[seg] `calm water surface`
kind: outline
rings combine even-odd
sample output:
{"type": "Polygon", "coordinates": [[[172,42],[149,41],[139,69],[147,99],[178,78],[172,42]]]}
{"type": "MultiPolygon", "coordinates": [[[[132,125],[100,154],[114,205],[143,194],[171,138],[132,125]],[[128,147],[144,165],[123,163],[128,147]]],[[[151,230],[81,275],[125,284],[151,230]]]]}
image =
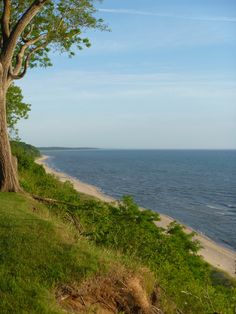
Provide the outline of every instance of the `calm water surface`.
{"type": "Polygon", "coordinates": [[[52,157],[47,162],[50,167],[64,172],[85,182],[98,186],[104,193],[116,198],[120,198],[124,195],[131,195],[139,205],[171,216],[180,221],[205,234],[214,240],[236,251],[236,151],[193,151],[137,150],[63,150],[59,151],[45,150],[41,152],[52,157]]]}

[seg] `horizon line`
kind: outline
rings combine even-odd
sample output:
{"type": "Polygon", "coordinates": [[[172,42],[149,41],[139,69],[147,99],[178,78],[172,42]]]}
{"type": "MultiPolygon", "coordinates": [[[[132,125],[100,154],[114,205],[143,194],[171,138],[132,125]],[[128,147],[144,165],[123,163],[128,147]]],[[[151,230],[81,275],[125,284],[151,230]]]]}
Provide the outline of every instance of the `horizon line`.
{"type": "Polygon", "coordinates": [[[236,150],[236,148],[123,148],[105,147],[82,147],[84,146],[79,147],[75,147],[57,146],[34,146],[40,150],[49,149],[56,149],[58,150],[63,149],[74,150],[79,149],[83,150],[81,149],[87,150],[85,149],[96,150],[206,150],[210,151],[223,150],[236,150]]]}

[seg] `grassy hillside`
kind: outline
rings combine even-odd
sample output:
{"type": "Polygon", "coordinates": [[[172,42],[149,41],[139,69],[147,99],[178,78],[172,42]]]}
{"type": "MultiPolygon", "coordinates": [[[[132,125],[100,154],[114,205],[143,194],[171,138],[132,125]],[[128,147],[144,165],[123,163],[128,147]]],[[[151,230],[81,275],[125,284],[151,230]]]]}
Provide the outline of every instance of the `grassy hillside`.
{"type": "Polygon", "coordinates": [[[38,204],[35,204],[23,196],[11,194],[1,194],[1,208],[0,217],[1,221],[0,236],[1,258],[0,284],[1,298],[1,313],[39,313],[60,313],[59,308],[56,304],[55,300],[50,292],[61,282],[76,281],[80,281],[88,275],[98,270],[101,265],[96,255],[91,247],[85,242],[80,242],[80,245],[76,244],[73,238],[62,224],[53,222],[49,217],[43,217],[41,209],[37,209],[38,204]],[[40,215],[33,213],[40,211],[40,215]]]}
{"type": "MultiPolygon", "coordinates": [[[[123,260],[123,266],[119,255],[98,248],[84,238],[79,236],[72,224],[63,222],[50,214],[46,208],[25,196],[19,195],[2,193],[0,197],[0,249],[1,253],[0,258],[0,313],[64,313],[63,308],[69,310],[79,308],[79,313],[90,310],[105,311],[106,307],[111,308],[115,305],[107,298],[105,308],[99,302],[102,289],[111,289],[119,291],[118,279],[125,281],[129,278],[138,278],[141,273],[135,265],[130,266],[123,260]],[[74,295],[82,288],[83,301],[77,300],[74,295]],[[106,283],[107,287],[101,282],[113,276],[114,280],[106,283]],[[101,286],[101,291],[95,291],[97,287],[92,285],[94,281],[101,286]],[[96,306],[92,306],[88,298],[97,302],[96,306]],[[87,309],[83,306],[83,302],[89,305],[87,309]],[[66,297],[66,302],[59,301],[66,297]],[[89,280],[91,281],[88,287],[89,280]]],[[[125,294],[120,296],[120,308],[122,308],[122,299],[125,300],[125,294]]],[[[149,283],[149,287],[152,291],[153,286],[149,283]]],[[[149,280],[153,277],[149,273],[149,280]]],[[[141,294],[146,293],[144,288],[141,294]]],[[[146,276],[141,275],[143,280],[146,276]]],[[[140,284],[141,290],[144,286],[140,284]]]]}
{"type": "Polygon", "coordinates": [[[184,233],[180,226],[172,224],[167,232],[154,226],[153,222],[159,216],[150,211],[141,212],[128,196],[119,206],[104,203],[78,194],[69,183],[61,183],[55,177],[46,174],[43,168],[33,163],[34,156],[16,145],[13,149],[18,158],[21,185],[28,194],[22,195],[0,193],[0,253],[0,313],[62,313],[62,309],[66,309],[67,313],[91,313],[157,313],[157,308],[161,308],[164,313],[235,313],[236,305],[236,290],[234,282],[210,267],[196,255],[200,244],[192,241],[191,236],[184,233]],[[40,196],[44,201],[39,203],[32,199],[32,195],[40,196]],[[47,198],[55,200],[50,203],[47,198]],[[93,309],[89,308],[94,302],[93,309]]]}

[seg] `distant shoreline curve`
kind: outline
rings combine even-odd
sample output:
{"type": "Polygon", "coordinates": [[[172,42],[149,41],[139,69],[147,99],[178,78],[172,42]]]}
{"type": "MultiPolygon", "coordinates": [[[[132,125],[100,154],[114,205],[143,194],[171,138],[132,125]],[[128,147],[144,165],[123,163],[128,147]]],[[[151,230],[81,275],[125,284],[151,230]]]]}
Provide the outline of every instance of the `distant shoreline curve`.
{"type": "MultiPolygon", "coordinates": [[[[175,219],[169,216],[162,214],[158,213],[160,216],[160,221],[156,222],[156,225],[159,227],[166,228],[171,222],[176,221],[182,225],[187,233],[196,232],[194,239],[199,241],[203,248],[199,250],[199,255],[201,255],[205,261],[234,278],[236,278],[236,252],[225,247],[215,242],[206,236],[197,232],[189,226],[184,225],[175,219]]],[[[57,171],[51,168],[47,165],[46,160],[51,157],[44,155],[36,160],[36,163],[43,166],[46,172],[54,175],[62,182],[70,181],[78,192],[92,196],[101,200],[105,202],[116,202],[117,200],[109,196],[104,194],[98,187],[85,183],[76,178],[74,178],[65,173],[57,171]]]]}

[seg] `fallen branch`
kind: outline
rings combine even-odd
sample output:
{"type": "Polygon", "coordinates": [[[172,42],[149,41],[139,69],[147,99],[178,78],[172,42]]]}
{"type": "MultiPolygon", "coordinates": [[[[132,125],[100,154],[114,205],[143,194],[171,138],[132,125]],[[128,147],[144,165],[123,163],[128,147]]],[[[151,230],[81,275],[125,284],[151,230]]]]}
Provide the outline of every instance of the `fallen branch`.
{"type": "MultiPolygon", "coordinates": [[[[75,204],[67,202],[57,200],[48,198],[46,198],[39,196],[35,195],[31,195],[34,199],[43,203],[51,205],[59,204],[77,208],[80,206],[77,204],[75,204]]],[[[72,211],[67,209],[66,211],[72,220],[73,223],[76,229],[81,233],[83,232],[83,229],[78,218],[72,211]]]]}
{"type": "Polygon", "coordinates": [[[47,204],[58,204],[65,205],[73,207],[79,207],[79,204],[76,204],[67,202],[54,199],[41,197],[42,196],[32,195],[31,195],[34,199],[47,204]]]}

